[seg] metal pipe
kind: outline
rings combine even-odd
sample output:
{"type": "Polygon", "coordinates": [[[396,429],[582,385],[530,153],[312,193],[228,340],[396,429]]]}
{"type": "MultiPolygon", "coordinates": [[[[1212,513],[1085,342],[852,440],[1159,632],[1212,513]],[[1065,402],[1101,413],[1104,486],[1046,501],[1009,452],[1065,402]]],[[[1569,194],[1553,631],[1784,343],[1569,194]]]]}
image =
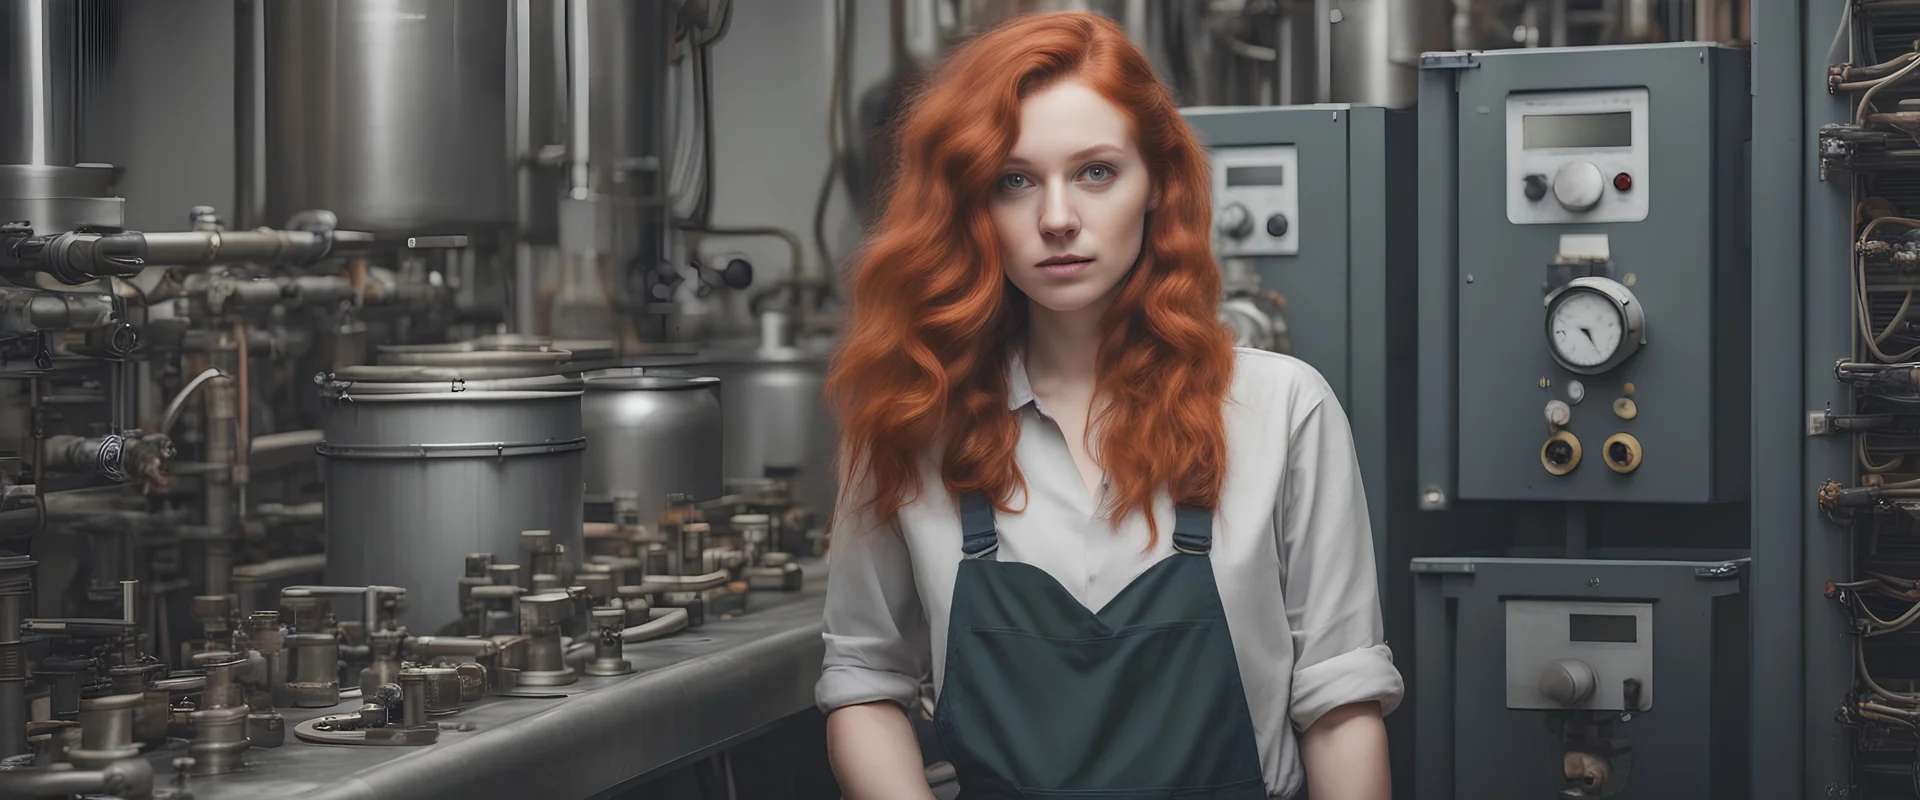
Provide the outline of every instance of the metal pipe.
{"type": "Polygon", "coordinates": [[[111,785],[122,787],[117,796],[128,798],[145,798],[151,795],[152,776],[151,767],[145,760],[129,759],[95,770],[46,768],[0,771],[0,794],[8,797],[53,798],[79,794],[92,795],[106,793],[111,785]]]}
{"type": "Polygon", "coordinates": [[[236,428],[232,451],[232,460],[236,467],[232,476],[236,485],[238,515],[243,522],[248,508],[246,488],[249,477],[247,470],[251,432],[249,416],[250,406],[249,382],[250,366],[249,350],[247,340],[248,328],[243,322],[236,320],[233,324],[236,347],[236,428]]]}
{"type": "Polygon", "coordinates": [[[0,335],[24,335],[43,330],[54,331],[80,331],[105,328],[118,318],[111,295],[97,293],[55,292],[0,285],[0,335]]]}
{"type": "Polygon", "coordinates": [[[263,225],[266,169],[266,93],[265,10],[261,7],[266,0],[236,0],[235,104],[236,182],[236,225],[243,228],[263,225]]]}
{"type": "Polygon", "coordinates": [[[312,464],[318,457],[315,449],[323,440],[323,432],[316,429],[261,435],[249,440],[250,471],[262,473],[303,464],[312,464]]]}
{"type": "Polygon", "coordinates": [[[311,232],[261,228],[250,231],[204,231],[143,233],[146,246],[146,265],[205,265],[253,261],[310,263],[324,257],[331,249],[331,240],[311,232]]]}
{"type": "MultiPolygon", "coordinates": [[[[624,628],[620,633],[622,641],[627,644],[634,644],[659,638],[667,634],[685,630],[690,620],[689,611],[685,608],[649,608],[649,621],[640,625],[624,628]]],[[[595,643],[591,640],[580,640],[570,644],[568,651],[569,657],[577,655],[593,648],[595,643]]]]}
{"type": "Polygon", "coordinates": [[[202,491],[204,522],[217,538],[204,542],[204,571],[207,594],[224,595],[229,592],[232,563],[231,543],[224,539],[233,529],[236,498],[233,482],[238,440],[237,421],[237,388],[233,381],[223,381],[209,388],[203,396],[206,419],[204,460],[226,468],[224,476],[220,471],[209,473],[202,491]]]}
{"type": "Polygon", "coordinates": [[[325,553],[276,559],[263,562],[235,567],[230,574],[235,582],[251,581],[258,582],[268,582],[298,575],[323,572],[326,564],[325,553]]]}
{"type": "Polygon", "coordinates": [[[426,658],[445,656],[455,656],[479,659],[491,657],[499,652],[499,645],[491,639],[466,637],[422,636],[408,638],[405,643],[405,651],[410,655],[426,658]]]}

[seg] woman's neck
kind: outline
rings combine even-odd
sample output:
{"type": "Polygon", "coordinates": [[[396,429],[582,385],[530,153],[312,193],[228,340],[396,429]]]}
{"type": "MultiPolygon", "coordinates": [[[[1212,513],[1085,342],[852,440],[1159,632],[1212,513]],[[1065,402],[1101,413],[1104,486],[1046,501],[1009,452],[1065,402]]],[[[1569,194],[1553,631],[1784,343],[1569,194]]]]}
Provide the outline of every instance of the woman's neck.
{"type": "Polygon", "coordinates": [[[1105,298],[1086,307],[1068,312],[1053,311],[1029,300],[1029,309],[1024,362],[1030,379],[1039,393],[1046,394],[1051,390],[1064,390],[1077,394],[1090,392],[1095,382],[1097,358],[1102,335],[1100,323],[1112,298],[1105,298]]]}

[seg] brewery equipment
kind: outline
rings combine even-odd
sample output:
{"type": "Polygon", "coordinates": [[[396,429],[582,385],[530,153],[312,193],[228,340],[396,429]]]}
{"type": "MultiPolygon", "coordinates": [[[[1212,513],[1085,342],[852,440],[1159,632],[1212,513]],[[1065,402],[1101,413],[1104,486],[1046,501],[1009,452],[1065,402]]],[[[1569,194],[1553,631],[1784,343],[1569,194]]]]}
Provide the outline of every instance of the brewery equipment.
{"type": "Polygon", "coordinates": [[[625,513],[649,526],[657,522],[670,494],[683,493],[702,501],[716,499],[723,494],[723,403],[728,389],[717,379],[648,368],[619,368],[583,374],[582,425],[590,445],[585,455],[585,499],[594,522],[618,520],[614,507],[623,505],[625,513]]]}
{"type": "MultiPolygon", "coordinates": [[[[568,553],[581,552],[583,435],[580,414],[581,382],[575,377],[540,374],[536,367],[493,366],[434,367],[374,366],[345,368],[324,382],[330,410],[320,451],[326,460],[327,531],[330,542],[327,579],[331,584],[444,588],[419,592],[410,604],[410,627],[434,632],[461,619],[456,592],[465,556],[474,553],[511,553],[519,551],[522,530],[547,530],[568,553]]],[[[549,367],[566,353],[483,353],[495,358],[481,364],[526,363],[529,355],[549,367]]]]}

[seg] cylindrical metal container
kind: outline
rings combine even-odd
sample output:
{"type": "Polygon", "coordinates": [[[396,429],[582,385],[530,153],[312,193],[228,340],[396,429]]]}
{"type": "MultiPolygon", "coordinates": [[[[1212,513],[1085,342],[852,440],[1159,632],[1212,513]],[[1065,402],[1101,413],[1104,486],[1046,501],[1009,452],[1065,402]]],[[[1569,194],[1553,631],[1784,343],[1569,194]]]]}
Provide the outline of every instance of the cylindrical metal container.
{"type": "MultiPolygon", "coordinates": [[[[415,631],[434,632],[459,620],[458,587],[468,555],[489,552],[502,559],[516,558],[522,530],[549,530],[568,553],[581,553],[583,458],[587,443],[581,427],[581,381],[573,376],[528,374],[553,370],[550,365],[437,367],[401,366],[353,367],[336,372],[324,391],[330,402],[320,453],[326,458],[327,583],[339,585],[389,584],[409,589],[409,608],[402,622],[415,631]]],[[[549,354],[507,353],[516,357],[549,354]]]]}
{"type": "Polygon", "coordinates": [[[124,10],[109,0],[13,0],[0,6],[0,87],[0,164],[71,166],[76,163],[88,112],[92,109],[111,60],[124,10]]]}
{"type": "Polygon", "coordinates": [[[623,368],[585,374],[586,393],[582,401],[582,422],[590,445],[586,455],[586,503],[598,506],[613,504],[619,495],[632,493],[641,524],[655,526],[670,494],[682,492],[702,501],[718,498],[724,493],[722,383],[714,377],[694,377],[666,370],[623,368]]]}
{"type": "Polygon", "coordinates": [[[66,232],[83,227],[124,228],[124,199],[113,195],[118,175],[116,168],[102,165],[75,166],[0,165],[0,220],[28,222],[36,233],[45,234],[66,232]]]}
{"type": "Polygon", "coordinates": [[[823,346],[771,349],[759,347],[717,349],[706,354],[702,362],[691,370],[720,377],[726,437],[723,467],[726,478],[763,478],[769,468],[797,468],[799,472],[795,485],[796,500],[822,514],[832,513],[838,484],[834,464],[839,432],[836,418],[826,402],[823,389],[829,351],[823,346]]]}
{"type": "Polygon", "coordinates": [[[516,213],[516,166],[509,157],[509,136],[513,123],[509,57],[512,4],[507,0],[307,0],[259,4],[264,18],[264,158],[265,220],[273,225],[306,208],[334,210],[343,229],[385,232],[512,224],[516,213]]]}

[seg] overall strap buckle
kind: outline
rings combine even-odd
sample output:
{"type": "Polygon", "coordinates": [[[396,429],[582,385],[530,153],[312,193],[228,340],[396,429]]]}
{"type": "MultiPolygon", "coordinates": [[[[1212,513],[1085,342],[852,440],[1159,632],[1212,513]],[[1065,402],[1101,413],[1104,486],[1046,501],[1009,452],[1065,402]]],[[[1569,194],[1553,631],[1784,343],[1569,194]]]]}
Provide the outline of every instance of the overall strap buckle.
{"type": "Polygon", "coordinates": [[[1173,537],[1173,548],[1178,552],[1190,555],[1207,556],[1211,551],[1213,514],[1210,510],[1180,506],[1175,508],[1175,521],[1173,537]]]}
{"type": "Polygon", "coordinates": [[[959,496],[963,536],[962,551],[966,558],[975,559],[988,557],[997,551],[999,545],[993,504],[982,494],[969,492],[959,496]]]}

